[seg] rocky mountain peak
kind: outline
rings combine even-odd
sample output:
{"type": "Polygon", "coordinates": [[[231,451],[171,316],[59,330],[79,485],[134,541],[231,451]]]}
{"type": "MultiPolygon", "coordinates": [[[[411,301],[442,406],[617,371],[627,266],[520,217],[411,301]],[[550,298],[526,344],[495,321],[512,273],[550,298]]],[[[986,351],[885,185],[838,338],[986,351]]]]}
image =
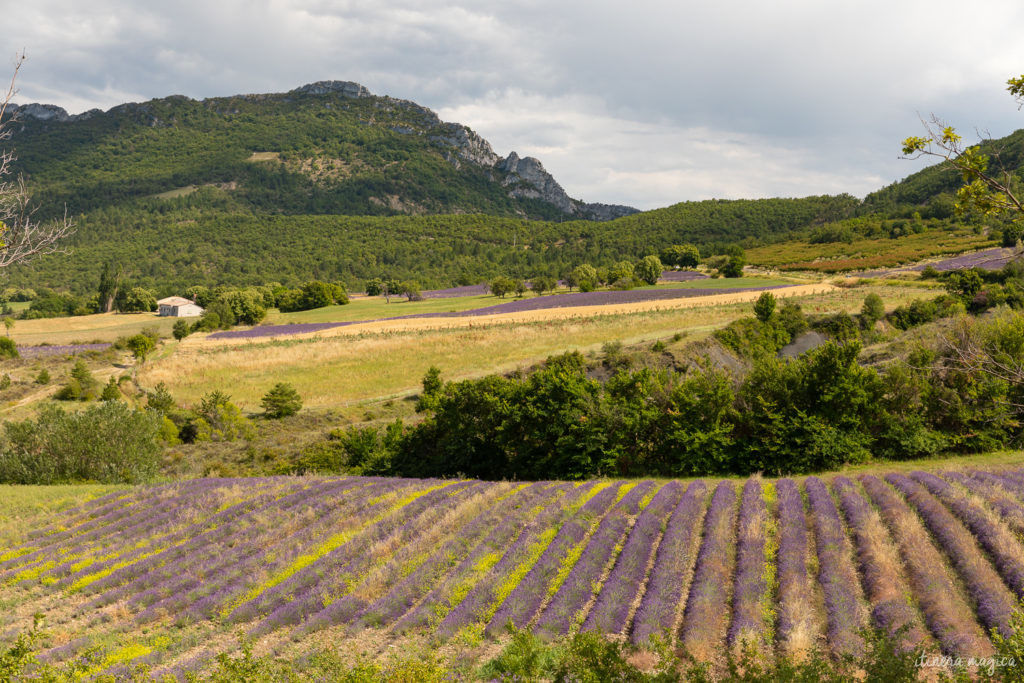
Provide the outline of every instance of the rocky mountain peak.
{"type": "Polygon", "coordinates": [[[337,93],[343,96],[356,98],[363,97],[369,97],[373,94],[366,88],[358,83],[350,81],[326,80],[304,85],[292,91],[292,93],[310,95],[323,95],[337,93]]]}

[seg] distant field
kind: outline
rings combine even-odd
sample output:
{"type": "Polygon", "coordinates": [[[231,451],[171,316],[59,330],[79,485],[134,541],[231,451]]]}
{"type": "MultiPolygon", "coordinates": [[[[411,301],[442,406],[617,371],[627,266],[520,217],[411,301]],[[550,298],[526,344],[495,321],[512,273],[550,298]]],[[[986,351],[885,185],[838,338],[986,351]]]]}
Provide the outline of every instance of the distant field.
{"type": "MultiPolygon", "coordinates": [[[[669,338],[678,333],[689,339],[699,338],[739,317],[751,314],[751,302],[758,292],[687,300],[690,308],[668,308],[669,302],[654,302],[643,310],[624,306],[536,311],[485,318],[417,319],[345,327],[295,339],[211,341],[192,336],[165,357],[151,361],[139,371],[139,382],[147,388],[164,381],[178,401],[193,403],[206,393],[216,389],[227,391],[241,408],[256,412],[262,395],[276,382],[289,382],[296,387],[308,408],[318,409],[401,396],[416,392],[424,372],[434,364],[448,380],[511,370],[569,350],[596,351],[607,341],[630,343],[669,338]]],[[[877,291],[889,307],[933,294],[917,287],[887,285],[832,290],[826,293],[795,297],[809,314],[839,310],[858,311],[868,291],[877,291]]]]}
{"type": "Polygon", "coordinates": [[[912,652],[980,657],[991,655],[990,628],[1007,633],[1010,615],[1024,586],[1024,470],[1016,453],[1016,466],[993,470],[981,457],[933,464],[919,460],[903,472],[888,470],[779,479],[635,480],[533,483],[331,477],[204,479],[127,490],[32,520],[0,556],[0,632],[27,627],[34,612],[44,613],[53,638],[46,656],[59,663],[98,645],[106,650],[99,667],[115,673],[130,663],[147,663],[157,675],[202,669],[219,653],[237,653],[244,637],[257,651],[296,660],[325,647],[355,661],[424,649],[469,663],[493,654],[508,622],[552,638],[588,629],[649,646],[656,635],[715,668],[747,638],[763,650],[797,656],[813,647],[851,654],[863,647],[859,629],[872,625],[892,632],[912,652]]]}
{"type": "Polygon", "coordinates": [[[148,327],[156,327],[162,335],[169,336],[176,318],[159,317],[154,313],[127,314],[109,313],[81,316],[17,321],[10,335],[19,346],[49,344],[59,345],[76,343],[111,342],[122,336],[131,336],[148,327]]]}
{"type": "Polygon", "coordinates": [[[972,228],[960,228],[950,231],[928,230],[918,234],[912,234],[895,239],[888,238],[856,239],[851,243],[841,242],[825,244],[810,244],[805,241],[785,242],[747,250],[748,264],[786,271],[815,271],[827,273],[892,267],[928,258],[960,253],[995,246],[993,238],[984,234],[975,234],[972,228]]]}

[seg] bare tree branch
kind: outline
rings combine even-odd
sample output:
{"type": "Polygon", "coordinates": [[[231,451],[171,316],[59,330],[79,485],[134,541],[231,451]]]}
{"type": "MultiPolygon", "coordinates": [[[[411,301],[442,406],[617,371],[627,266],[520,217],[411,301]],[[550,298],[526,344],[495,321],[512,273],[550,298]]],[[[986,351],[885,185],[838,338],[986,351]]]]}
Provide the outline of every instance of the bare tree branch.
{"type": "MultiPolygon", "coordinates": [[[[62,218],[42,223],[35,218],[37,208],[31,204],[29,194],[22,175],[10,180],[12,162],[16,159],[12,150],[4,149],[0,151],[0,269],[18,263],[26,262],[38,256],[67,251],[59,243],[74,231],[74,223],[68,216],[66,207],[62,218]]],[[[0,141],[9,140],[12,132],[10,126],[16,115],[8,115],[7,111],[16,92],[16,82],[18,74],[25,60],[25,53],[16,54],[14,70],[9,86],[0,103],[0,141]]]]}

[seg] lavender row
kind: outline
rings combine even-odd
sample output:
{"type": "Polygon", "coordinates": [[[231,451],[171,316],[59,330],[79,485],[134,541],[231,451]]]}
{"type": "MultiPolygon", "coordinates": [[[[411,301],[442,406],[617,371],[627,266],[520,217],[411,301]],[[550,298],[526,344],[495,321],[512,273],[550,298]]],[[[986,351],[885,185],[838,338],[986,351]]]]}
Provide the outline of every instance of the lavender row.
{"type": "Polygon", "coordinates": [[[979,627],[971,608],[962,596],[946,571],[944,558],[931,542],[919,519],[900,496],[875,476],[861,475],[860,480],[869,497],[879,509],[899,548],[927,624],[945,652],[951,655],[986,656],[993,650],[979,627]]]}
{"type": "MultiPolygon", "coordinates": [[[[238,623],[258,618],[269,623],[281,620],[281,624],[294,623],[293,619],[312,609],[312,603],[325,590],[343,590],[353,569],[371,561],[369,551],[372,546],[404,525],[430,506],[442,504],[452,496],[462,494],[468,489],[480,485],[469,482],[457,482],[429,492],[396,510],[388,512],[386,501],[378,504],[385,517],[375,520],[346,542],[323,555],[284,580],[234,608],[226,617],[229,622],[238,623]]],[[[362,513],[357,518],[371,517],[373,513],[362,513]]]]}
{"type": "Polygon", "coordinates": [[[954,489],[949,483],[930,473],[914,472],[910,476],[924,486],[950,508],[971,531],[976,539],[992,558],[999,572],[1018,598],[1024,597],[1024,550],[1010,530],[993,518],[987,510],[954,489]]]}
{"type": "Polygon", "coordinates": [[[689,654],[702,661],[710,661],[714,653],[719,651],[726,634],[728,613],[730,604],[729,579],[733,573],[735,559],[731,550],[735,540],[735,529],[737,516],[736,493],[731,481],[721,481],[715,489],[704,523],[703,541],[698,555],[684,615],[682,638],[682,644],[689,654]]]}
{"type": "Polygon", "coordinates": [[[962,578],[975,604],[979,618],[988,629],[997,628],[1006,636],[1011,635],[1009,620],[1016,602],[998,574],[993,568],[966,527],[960,522],[920,484],[902,474],[888,474],[885,479],[902,493],[917,510],[925,525],[937,540],[962,578]]]}
{"type": "Polygon", "coordinates": [[[557,534],[535,564],[503,602],[488,625],[486,632],[494,637],[509,623],[518,628],[524,628],[541,607],[549,588],[559,572],[562,563],[572,549],[582,542],[594,524],[594,520],[602,517],[614,501],[621,482],[606,487],[591,498],[576,515],[561,526],[557,534]]]}
{"type": "Polygon", "coordinates": [[[879,517],[847,477],[837,477],[833,485],[857,548],[858,564],[871,608],[872,620],[877,627],[884,629],[893,637],[900,633],[901,647],[907,650],[923,648],[928,641],[928,635],[924,630],[917,610],[906,602],[905,596],[913,594],[900,572],[900,557],[886,541],[888,535],[879,517]]]}
{"type": "MultiPolygon", "coordinates": [[[[207,562],[214,569],[221,563],[233,561],[235,554],[223,550],[230,547],[246,547],[239,542],[250,538],[262,528],[252,522],[260,515],[276,518],[280,501],[301,500],[311,493],[305,485],[285,492],[284,497],[278,492],[269,493],[236,504],[214,515],[194,528],[187,541],[169,548],[153,556],[119,569],[87,588],[93,592],[102,593],[94,600],[95,605],[106,604],[149,588],[161,586],[183,577],[187,579],[202,575],[207,562]]],[[[386,483],[370,484],[372,490],[385,491],[390,485],[386,483]]],[[[359,488],[344,481],[338,485],[346,489],[359,488]]],[[[320,500],[331,501],[331,497],[325,496],[320,500]]]]}
{"type": "Polygon", "coordinates": [[[273,554],[276,566],[289,561],[319,538],[329,533],[340,519],[359,515],[362,501],[351,494],[353,487],[347,483],[323,489],[298,492],[280,500],[281,505],[275,509],[273,528],[258,524],[230,531],[215,541],[211,538],[202,552],[165,566],[126,587],[130,594],[129,604],[145,605],[146,609],[135,617],[141,623],[157,617],[163,612],[174,614],[185,611],[180,617],[189,620],[208,617],[216,607],[247,584],[251,577],[268,568],[266,557],[273,554]],[[307,503],[299,514],[288,514],[299,506],[299,502],[307,503]],[[302,500],[287,500],[303,494],[302,500]]]}
{"type": "Polygon", "coordinates": [[[672,513],[661,541],[646,589],[634,619],[631,638],[636,645],[647,645],[654,634],[665,633],[667,643],[672,641],[683,595],[687,588],[687,575],[692,569],[695,559],[694,547],[699,525],[702,520],[707,490],[704,482],[696,481],[690,485],[672,513]]]}
{"type": "Polygon", "coordinates": [[[1024,535],[1024,507],[1018,499],[1001,486],[974,476],[968,476],[958,472],[945,472],[941,475],[948,480],[958,484],[971,493],[980,497],[997,512],[1001,519],[1014,531],[1019,535],[1024,535]]]}
{"type": "MultiPolygon", "coordinates": [[[[489,607],[496,607],[495,603],[500,597],[495,592],[502,579],[516,567],[528,560],[530,544],[540,534],[530,533],[529,538],[524,533],[517,542],[518,546],[509,550],[493,568],[484,579],[477,583],[461,602],[451,610],[438,626],[437,633],[443,637],[453,634],[463,627],[492,616],[487,613],[489,607]]],[[[627,507],[631,504],[636,504],[642,494],[638,493],[636,498],[632,499],[630,494],[641,489],[649,490],[650,486],[643,483],[638,485],[624,497],[620,504],[627,507]]],[[[550,528],[551,521],[540,523],[538,531],[550,528]]],[[[564,522],[564,515],[560,521],[564,522]]]]}
{"type": "Polygon", "coordinates": [[[866,622],[859,581],[853,565],[847,539],[835,505],[824,484],[817,477],[809,477],[804,484],[814,524],[819,567],[819,582],[823,588],[828,627],[828,638],[834,652],[857,654],[863,648],[859,632],[866,622]]]}
{"type": "Polygon", "coordinates": [[[683,486],[673,481],[663,486],[640,514],[621,551],[613,568],[583,626],[583,630],[617,634],[625,629],[632,605],[647,576],[648,565],[665,525],[666,519],[678,503],[683,493],[683,486]]]}
{"type": "Polygon", "coordinates": [[[353,594],[346,595],[310,617],[301,627],[304,634],[332,625],[347,623],[363,618],[378,625],[386,620],[390,623],[411,608],[417,599],[427,592],[431,586],[456,564],[468,555],[476,544],[482,541],[489,529],[495,529],[504,523],[509,528],[522,522],[521,516],[539,503],[543,505],[549,503],[564,488],[552,486],[550,482],[538,482],[490,507],[485,514],[477,514],[472,521],[462,527],[443,545],[417,566],[393,569],[389,578],[376,592],[378,597],[371,602],[366,597],[353,594]]]}
{"type": "MultiPolygon", "coordinates": [[[[446,578],[443,582],[433,588],[416,606],[401,617],[393,629],[398,632],[403,632],[426,625],[430,622],[445,617],[456,605],[460,587],[464,589],[481,563],[486,563],[487,558],[499,553],[504,554],[527,534],[538,534],[538,528],[534,520],[527,519],[517,524],[504,524],[493,532],[466,557],[446,578]]],[[[589,482],[583,486],[571,488],[558,500],[548,505],[537,515],[560,524],[564,523],[563,515],[569,510],[574,510],[579,500],[594,487],[595,482],[589,482]]]]}
{"type": "MultiPolygon", "coordinates": [[[[370,572],[377,562],[375,556],[376,548],[394,548],[407,547],[424,534],[425,528],[430,527],[468,500],[489,490],[493,486],[477,482],[460,488],[452,487],[423,496],[423,500],[407,505],[398,513],[372,526],[343,553],[328,555],[317,563],[320,567],[312,572],[319,579],[314,583],[302,582],[281,602],[261,619],[249,632],[254,635],[263,635],[283,626],[298,626],[311,616],[323,611],[325,607],[347,597],[366,573],[370,572]],[[360,550],[359,541],[365,545],[360,550]]],[[[393,553],[388,561],[394,561],[398,558],[393,553]]]]}
{"type": "Polygon", "coordinates": [[[778,588],[778,636],[784,650],[790,653],[809,651],[815,639],[816,631],[813,615],[811,593],[806,559],[808,551],[806,517],[798,485],[791,479],[780,479],[776,485],[778,513],[778,541],[777,564],[778,588]]]}
{"type": "Polygon", "coordinates": [[[744,485],[739,511],[736,573],[733,594],[732,622],[728,635],[730,644],[735,646],[747,640],[762,650],[767,646],[767,626],[762,608],[767,588],[765,577],[765,531],[768,513],[759,479],[749,478],[744,485]]]}
{"type": "Polygon", "coordinates": [[[615,551],[629,527],[630,517],[636,513],[640,502],[654,487],[654,482],[645,481],[638,484],[630,490],[603,520],[549,605],[540,616],[536,626],[539,631],[548,635],[562,635],[568,633],[578,615],[593,595],[595,586],[609,561],[615,559],[615,551]]]}

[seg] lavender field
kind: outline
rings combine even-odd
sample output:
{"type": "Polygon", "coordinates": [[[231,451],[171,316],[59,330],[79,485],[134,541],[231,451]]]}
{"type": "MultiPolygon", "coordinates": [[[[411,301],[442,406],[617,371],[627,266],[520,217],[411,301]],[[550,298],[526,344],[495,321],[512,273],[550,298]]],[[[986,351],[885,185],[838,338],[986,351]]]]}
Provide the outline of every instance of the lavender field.
{"type": "Polygon", "coordinates": [[[990,630],[1008,633],[1010,615],[1024,591],[1024,473],[1024,469],[824,477],[801,480],[681,481],[494,482],[343,477],[325,478],[204,479],[126,490],[50,516],[26,531],[21,545],[0,550],[0,632],[8,639],[36,612],[45,612],[55,637],[44,657],[57,663],[102,643],[111,653],[104,662],[111,669],[145,661],[159,672],[179,674],[200,666],[245,635],[264,643],[298,643],[327,634],[335,642],[372,635],[385,644],[414,636],[442,646],[446,641],[501,637],[508,622],[551,639],[581,630],[614,634],[644,647],[660,637],[704,662],[720,660],[723,652],[751,641],[763,652],[793,654],[816,647],[857,654],[863,647],[860,630],[870,624],[893,632],[908,649],[967,656],[991,655],[990,630]]]}
{"type": "MultiPolygon", "coordinates": [[[[364,323],[423,318],[460,318],[552,309],[562,309],[589,306],[604,306],[651,301],[660,301],[743,292],[782,289],[796,285],[767,285],[755,287],[651,289],[616,291],[573,292],[518,299],[483,307],[460,311],[420,313],[374,319],[337,322],[302,323],[270,325],[262,325],[247,329],[220,331],[209,335],[209,339],[242,339],[291,335],[315,332],[364,323]]],[[[456,290],[437,290],[462,292],[450,296],[465,296],[465,291],[473,288],[456,288],[456,290]]],[[[702,278],[696,277],[682,277],[672,281],[688,281],[702,278]]],[[[446,298],[443,294],[436,298],[446,298]]]]}

